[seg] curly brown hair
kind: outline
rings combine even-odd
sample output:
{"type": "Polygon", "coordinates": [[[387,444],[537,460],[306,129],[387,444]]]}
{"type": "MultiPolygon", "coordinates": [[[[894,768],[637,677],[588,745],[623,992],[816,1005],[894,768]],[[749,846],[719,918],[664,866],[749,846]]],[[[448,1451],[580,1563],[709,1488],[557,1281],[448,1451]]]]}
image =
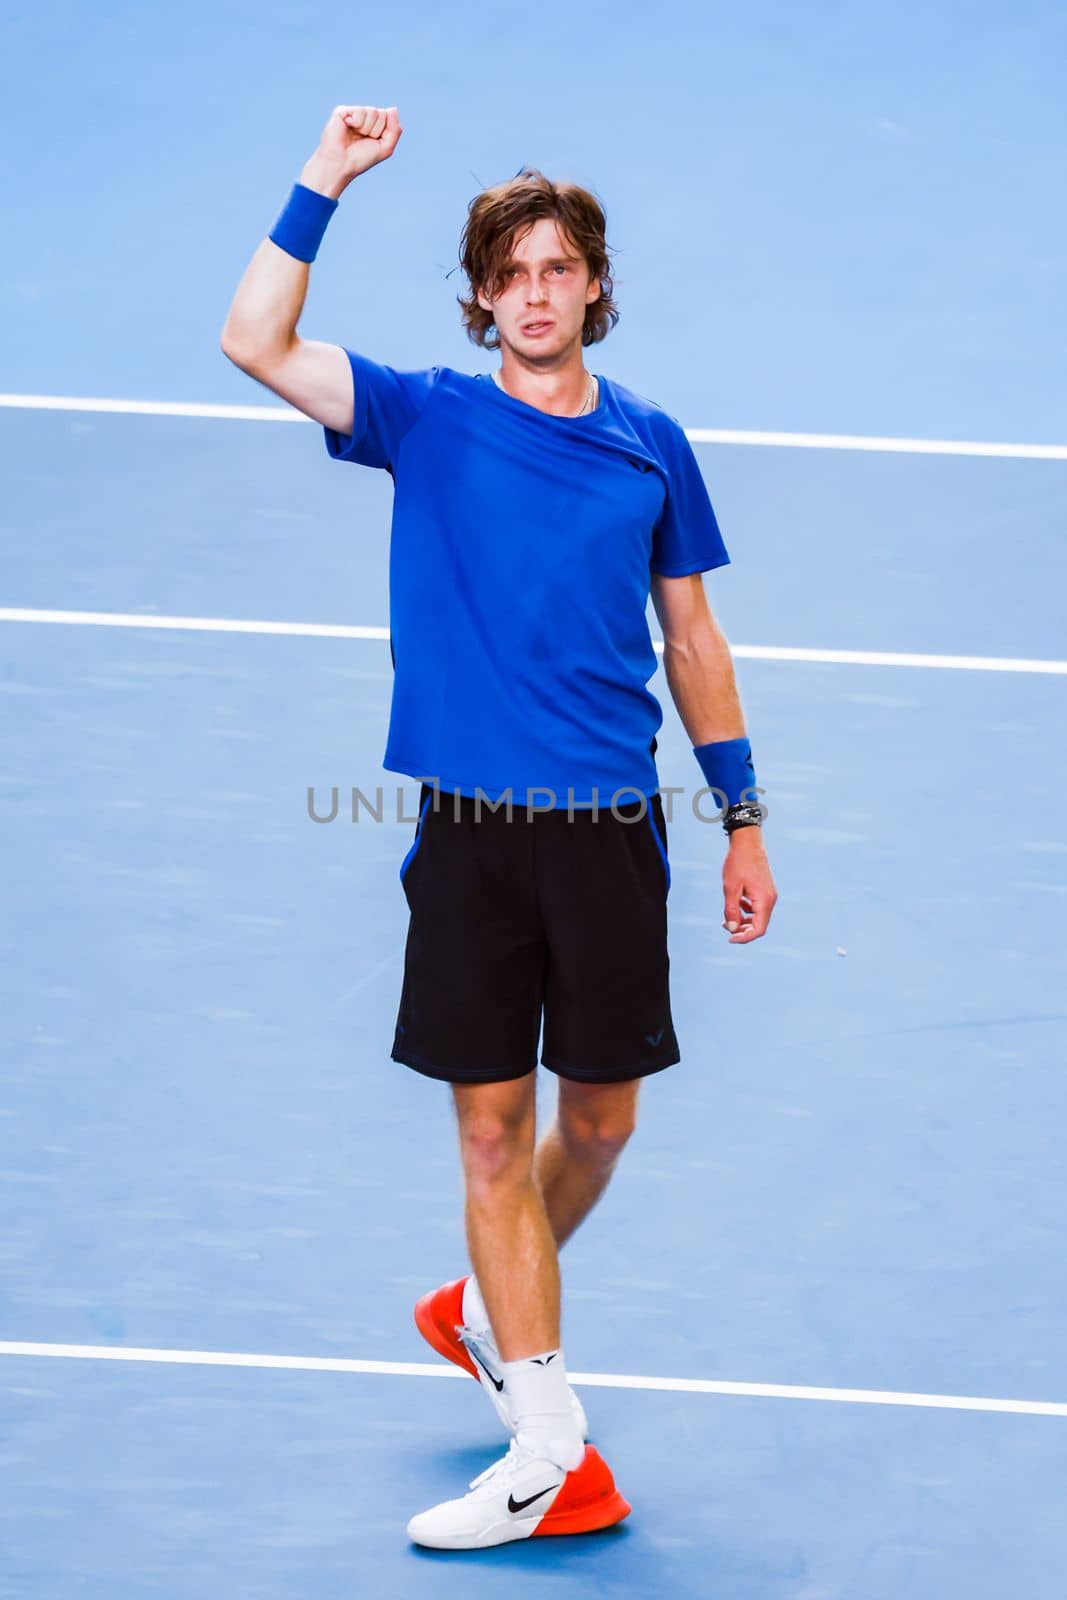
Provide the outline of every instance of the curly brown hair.
{"type": "Polygon", "coordinates": [[[606,216],[600,201],[589,191],[573,182],[553,182],[537,169],[524,167],[512,178],[482,190],[470,203],[460,243],[460,262],[470,286],[468,295],[457,296],[469,340],[490,351],[500,348],[493,315],[478,304],[477,294],[480,289],[488,299],[496,299],[503,287],[503,269],[518,238],[542,217],[555,218],[562,232],[587,261],[591,276],[600,280],[601,296],[586,307],[581,343],[586,346],[602,341],[620,317],[613,299],[613,283],[606,240],[606,216]]]}

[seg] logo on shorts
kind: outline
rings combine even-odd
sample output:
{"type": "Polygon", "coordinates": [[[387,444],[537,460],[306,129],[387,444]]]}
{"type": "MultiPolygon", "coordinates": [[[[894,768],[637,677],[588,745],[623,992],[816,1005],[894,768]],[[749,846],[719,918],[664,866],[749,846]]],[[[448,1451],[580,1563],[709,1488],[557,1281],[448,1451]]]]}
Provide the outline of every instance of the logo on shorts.
{"type": "Polygon", "coordinates": [[[657,1046],[661,1041],[664,1035],[665,1029],[661,1028],[656,1034],[646,1034],[644,1037],[646,1042],[652,1046],[657,1046]]]}

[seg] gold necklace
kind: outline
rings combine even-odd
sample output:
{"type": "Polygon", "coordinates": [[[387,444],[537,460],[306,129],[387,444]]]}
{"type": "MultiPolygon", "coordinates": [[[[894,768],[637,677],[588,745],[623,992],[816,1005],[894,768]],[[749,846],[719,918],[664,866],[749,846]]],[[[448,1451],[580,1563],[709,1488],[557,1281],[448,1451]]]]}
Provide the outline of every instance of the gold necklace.
{"type": "MultiPolygon", "coordinates": [[[[571,415],[577,417],[583,416],[593,408],[591,404],[598,391],[597,381],[592,374],[588,374],[589,382],[586,397],[580,412],[571,415]]],[[[498,369],[493,371],[491,375],[493,380],[503,393],[508,393],[504,386],[498,369]]]]}

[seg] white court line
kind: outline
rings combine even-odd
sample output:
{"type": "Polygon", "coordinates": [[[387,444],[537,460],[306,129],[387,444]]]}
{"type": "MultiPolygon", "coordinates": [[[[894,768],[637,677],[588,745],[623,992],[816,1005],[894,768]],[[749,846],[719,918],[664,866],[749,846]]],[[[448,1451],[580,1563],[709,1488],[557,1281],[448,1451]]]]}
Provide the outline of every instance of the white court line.
{"type": "Polygon", "coordinates": [[[389,640],[390,630],[386,627],[179,616],[0,607],[0,622],[32,622],[134,628],[155,628],[200,631],[389,640]]]}
{"type": "Polygon", "coordinates": [[[684,430],[690,442],[753,445],[808,449],[823,449],[954,456],[1055,460],[1067,460],[1067,445],[1048,445],[870,436],[832,435],[720,429],[688,428],[684,430]]]}
{"type": "MultiPolygon", "coordinates": [[[[0,622],[24,622],[121,627],[388,640],[391,630],[381,626],[340,625],[254,620],[0,607],[0,622]]],[[[731,644],[731,654],[740,659],[869,665],[1067,675],[1067,661],[1056,660],[764,646],[731,644]]],[[[663,653],[663,641],[652,640],[657,653],[663,653]]]]}
{"type": "MultiPolygon", "coordinates": [[[[686,428],[690,442],[958,456],[1058,460],[1067,460],[1067,445],[964,441],[700,428],[686,428]]],[[[282,422],[312,422],[310,418],[290,406],[267,406],[149,401],[83,397],[34,395],[8,393],[0,395],[0,407],[44,410],[282,422]]]]}
{"type": "MultiPolygon", "coordinates": [[[[919,1407],[988,1412],[1067,1417],[1067,1403],[778,1384],[575,1372],[568,1374],[575,1385],[661,1392],[699,1393],[919,1407]]],[[[1,1355],[331,1372],[440,1378],[463,1378],[468,1376],[453,1365],[331,1358],[12,1341],[0,1342],[1,1355]]]]}
{"type": "Polygon", "coordinates": [[[0,408],[95,413],[266,421],[273,422],[311,422],[311,418],[289,406],[273,406],[171,402],[80,397],[13,394],[0,394],[0,408]]]}

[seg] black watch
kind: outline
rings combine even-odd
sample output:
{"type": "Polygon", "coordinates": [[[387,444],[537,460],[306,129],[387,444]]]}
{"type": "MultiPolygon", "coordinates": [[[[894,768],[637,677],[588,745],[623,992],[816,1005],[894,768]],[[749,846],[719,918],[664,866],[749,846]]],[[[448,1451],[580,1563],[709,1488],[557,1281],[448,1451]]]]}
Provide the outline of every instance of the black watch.
{"type": "Polygon", "coordinates": [[[761,826],[763,821],[763,809],[758,803],[740,802],[728,807],[723,818],[723,829],[728,835],[742,827],[761,826]]]}

